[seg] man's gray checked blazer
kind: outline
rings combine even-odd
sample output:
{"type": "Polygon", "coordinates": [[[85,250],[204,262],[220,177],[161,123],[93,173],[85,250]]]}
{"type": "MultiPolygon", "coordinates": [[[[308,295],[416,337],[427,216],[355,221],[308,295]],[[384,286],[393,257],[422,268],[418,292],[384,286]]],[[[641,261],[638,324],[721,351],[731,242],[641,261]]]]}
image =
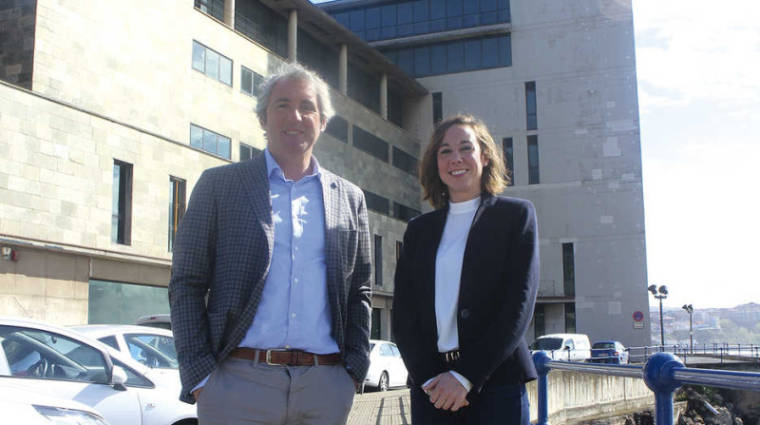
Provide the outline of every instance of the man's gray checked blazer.
{"type": "MultiPolygon", "coordinates": [[[[169,296],[172,324],[182,384],[181,400],[192,403],[194,399],[189,392],[238,346],[254,319],[269,269],[274,240],[274,232],[265,154],[251,160],[206,170],[196,184],[175,238],[169,296]]],[[[369,366],[370,276],[370,239],[365,202],[362,189],[322,168],[321,176],[326,222],[325,236],[328,301],[331,308],[332,334],[340,349],[346,368],[355,380],[362,382],[369,366]]]]}

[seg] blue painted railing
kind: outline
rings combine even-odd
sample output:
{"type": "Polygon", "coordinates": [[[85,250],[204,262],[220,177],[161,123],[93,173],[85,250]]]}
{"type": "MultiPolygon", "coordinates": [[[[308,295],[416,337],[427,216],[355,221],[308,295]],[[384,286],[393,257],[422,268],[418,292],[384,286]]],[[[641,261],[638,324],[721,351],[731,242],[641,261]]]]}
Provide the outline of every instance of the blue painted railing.
{"type": "Polygon", "coordinates": [[[618,376],[644,379],[647,387],[655,393],[655,425],[673,425],[673,399],[674,391],[684,384],[691,384],[732,389],[755,391],[760,392],[760,373],[691,368],[685,367],[679,358],[670,353],[657,353],[651,356],[643,366],[631,365],[607,365],[591,363],[582,363],[563,361],[554,361],[544,352],[533,353],[533,359],[539,375],[537,385],[537,410],[538,416],[536,425],[548,425],[548,374],[551,369],[585,373],[618,376]]]}

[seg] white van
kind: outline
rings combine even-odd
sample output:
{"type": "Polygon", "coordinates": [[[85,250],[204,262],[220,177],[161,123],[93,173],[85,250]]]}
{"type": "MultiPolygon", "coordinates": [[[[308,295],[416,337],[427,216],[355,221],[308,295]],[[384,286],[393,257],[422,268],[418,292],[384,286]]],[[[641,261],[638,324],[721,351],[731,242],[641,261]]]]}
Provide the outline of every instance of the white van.
{"type": "Polygon", "coordinates": [[[588,336],[584,334],[577,334],[559,333],[557,334],[549,334],[541,336],[534,341],[531,345],[531,352],[544,351],[554,360],[566,360],[584,362],[591,358],[591,345],[588,336]]]}

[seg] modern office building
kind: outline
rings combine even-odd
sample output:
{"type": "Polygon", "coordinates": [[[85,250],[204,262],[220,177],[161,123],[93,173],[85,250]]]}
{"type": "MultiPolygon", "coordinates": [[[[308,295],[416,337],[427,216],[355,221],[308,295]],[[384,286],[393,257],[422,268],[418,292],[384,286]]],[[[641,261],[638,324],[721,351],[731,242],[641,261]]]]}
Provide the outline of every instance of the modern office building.
{"type": "Polygon", "coordinates": [[[644,345],[649,339],[641,170],[632,23],[630,1],[500,0],[336,1],[318,7],[305,0],[213,0],[106,2],[38,0],[11,0],[0,5],[0,282],[0,314],[29,316],[59,323],[133,322],[140,314],[168,312],[166,296],[173,236],[195,182],[205,168],[249,159],[266,145],[254,112],[258,84],[277,66],[294,59],[321,73],[330,84],[337,114],[316,146],[320,164],[365,189],[373,241],[373,337],[389,338],[393,272],[406,221],[427,208],[421,202],[415,167],[434,121],[454,112],[470,112],[483,117],[504,148],[506,159],[514,170],[514,183],[505,194],[533,200],[537,208],[541,235],[541,294],[530,336],[573,329],[596,338],[617,338],[629,345],[644,345]],[[631,315],[640,310],[647,321],[635,322],[631,315]]]}
{"type": "Polygon", "coordinates": [[[505,194],[532,200],[538,210],[541,247],[541,288],[530,337],[557,332],[583,332],[595,339],[619,339],[629,346],[649,344],[649,325],[640,142],[631,0],[416,0],[412,1],[340,0],[321,4],[326,12],[384,54],[429,91],[421,107],[407,113],[404,120],[425,144],[424,132],[435,121],[452,113],[467,112],[483,118],[496,139],[501,141],[506,161],[513,173],[513,184],[505,194]]]}

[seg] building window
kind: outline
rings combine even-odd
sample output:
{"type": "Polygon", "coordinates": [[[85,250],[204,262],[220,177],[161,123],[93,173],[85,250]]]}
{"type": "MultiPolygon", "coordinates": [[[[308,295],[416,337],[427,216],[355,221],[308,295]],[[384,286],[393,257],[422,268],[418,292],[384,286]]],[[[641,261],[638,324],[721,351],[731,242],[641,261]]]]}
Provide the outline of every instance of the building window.
{"type": "Polygon", "coordinates": [[[389,146],[387,142],[359,127],[355,125],[353,127],[353,145],[357,148],[377,158],[382,161],[387,162],[389,161],[389,146]]]}
{"type": "Polygon", "coordinates": [[[413,218],[421,214],[421,212],[417,210],[396,202],[394,202],[393,205],[394,213],[394,217],[400,220],[407,222],[413,218]]]}
{"type": "Polygon", "coordinates": [[[256,72],[251,70],[244,66],[241,66],[241,91],[252,96],[256,97],[258,94],[258,90],[260,86],[264,81],[264,77],[256,72]]]}
{"type": "Polygon", "coordinates": [[[113,176],[112,225],[111,237],[112,241],[119,244],[131,245],[131,223],[132,201],[133,169],[133,165],[119,160],[114,160],[113,176]]]}
{"type": "Polygon", "coordinates": [[[168,291],[167,287],[162,287],[97,280],[89,280],[88,307],[88,324],[134,324],[136,319],[142,316],[169,313],[168,291]]]}
{"type": "Polygon", "coordinates": [[[195,8],[196,8],[205,13],[212,16],[220,21],[224,21],[224,0],[194,0],[195,8]]]}
{"type": "Polygon", "coordinates": [[[205,151],[229,160],[231,153],[231,139],[214,132],[193,124],[190,124],[190,144],[191,146],[205,151]]]}
{"type": "Polygon", "coordinates": [[[399,261],[403,246],[403,243],[400,241],[396,241],[395,248],[395,257],[396,261],[399,261]]]}
{"type": "Polygon", "coordinates": [[[383,286],[383,275],[382,270],[383,266],[382,245],[382,236],[378,235],[374,235],[374,254],[375,276],[375,284],[378,288],[383,286]]]}
{"type": "Polygon", "coordinates": [[[574,296],[575,292],[574,247],[574,243],[562,243],[562,256],[563,276],[564,296],[574,296]]]}
{"type": "Polygon", "coordinates": [[[537,112],[536,89],[535,81],[525,82],[525,94],[527,125],[527,130],[537,130],[537,112]]]}
{"type": "Polygon", "coordinates": [[[287,57],[287,34],[288,20],[284,17],[263,4],[258,0],[235,0],[235,18],[234,23],[235,29],[245,36],[259,43],[281,57],[287,57]]]}
{"type": "Polygon", "coordinates": [[[381,52],[408,74],[415,77],[421,77],[480,69],[486,69],[511,66],[511,34],[493,36],[493,35],[433,43],[411,47],[385,49],[381,52]]]}
{"type": "Polygon", "coordinates": [[[203,73],[209,77],[228,85],[232,87],[232,61],[228,58],[196,41],[193,41],[193,47],[192,68],[203,73]]]}
{"type": "Polygon", "coordinates": [[[380,113],[380,80],[376,76],[366,72],[353,64],[349,63],[348,68],[348,96],[376,113],[380,113]]]}
{"type": "Polygon", "coordinates": [[[576,322],[575,303],[564,303],[565,311],[565,332],[570,333],[576,333],[576,322]]]}
{"type": "Polygon", "coordinates": [[[529,184],[540,184],[539,167],[539,159],[538,140],[538,136],[534,135],[527,136],[528,142],[528,154],[529,176],[529,184]]]}
{"type": "Polygon", "coordinates": [[[339,116],[335,115],[330,119],[326,127],[325,132],[326,133],[343,142],[348,144],[348,122],[343,118],[339,116]]]}
{"type": "Polygon", "coordinates": [[[368,210],[387,215],[389,215],[390,211],[390,201],[386,198],[382,196],[376,194],[365,189],[363,189],[364,194],[366,203],[368,210]]]}
{"type": "Polygon", "coordinates": [[[381,339],[381,309],[372,307],[371,328],[371,332],[370,339],[381,339]]]}
{"type": "Polygon", "coordinates": [[[403,113],[404,109],[403,104],[404,104],[402,95],[394,90],[388,89],[388,120],[395,124],[399,127],[403,127],[403,113]]]}
{"type": "Polygon", "coordinates": [[[418,174],[418,160],[413,156],[394,146],[392,147],[393,157],[393,166],[402,170],[412,175],[417,176],[418,174]]]}
{"type": "Polygon", "coordinates": [[[433,120],[434,124],[439,123],[442,119],[443,115],[442,106],[442,92],[435,92],[432,94],[433,110],[433,120]]]}
{"type": "Polygon", "coordinates": [[[361,7],[330,13],[336,20],[361,38],[370,41],[424,34],[441,31],[510,22],[509,0],[414,0],[397,2],[377,6],[361,7]]]}
{"type": "Polygon", "coordinates": [[[502,139],[503,152],[505,164],[507,169],[507,173],[509,177],[508,186],[514,185],[514,161],[513,140],[510,136],[502,139]]]}
{"type": "Polygon", "coordinates": [[[298,62],[315,71],[331,86],[337,88],[339,85],[339,55],[337,51],[312,37],[309,33],[299,28],[297,35],[297,54],[298,62]]]}
{"type": "Polygon", "coordinates": [[[262,152],[261,150],[249,145],[240,142],[239,151],[239,162],[246,161],[252,159],[257,156],[262,152]]]}
{"type": "Polygon", "coordinates": [[[168,234],[168,251],[172,253],[174,240],[178,227],[180,221],[185,212],[186,198],[186,182],[185,180],[170,176],[170,194],[169,211],[168,234]]]}
{"type": "Polygon", "coordinates": [[[534,317],[534,338],[538,338],[546,333],[545,322],[545,305],[537,303],[535,306],[534,317]]]}

